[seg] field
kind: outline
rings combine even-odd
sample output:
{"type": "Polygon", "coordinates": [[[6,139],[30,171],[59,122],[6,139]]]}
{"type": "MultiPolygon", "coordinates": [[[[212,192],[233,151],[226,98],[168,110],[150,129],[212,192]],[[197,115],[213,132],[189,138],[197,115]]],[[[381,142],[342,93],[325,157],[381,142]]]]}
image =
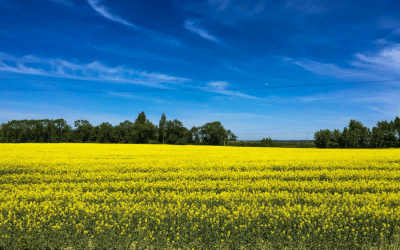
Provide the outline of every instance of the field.
{"type": "Polygon", "coordinates": [[[384,249],[394,244],[400,231],[400,149],[335,150],[239,147],[147,145],[83,144],[0,144],[0,249],[211,249],[281,249],[285,248],[310,249],[384,249]]]}

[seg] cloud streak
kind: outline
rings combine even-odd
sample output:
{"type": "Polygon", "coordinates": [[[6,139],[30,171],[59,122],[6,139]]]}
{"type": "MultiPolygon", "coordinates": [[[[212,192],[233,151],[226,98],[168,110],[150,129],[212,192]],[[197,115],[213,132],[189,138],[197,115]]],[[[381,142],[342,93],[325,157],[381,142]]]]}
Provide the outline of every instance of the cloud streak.
{"type": "Polygon", "coordinates": [[[196,34],[205,39],[218,43],[220,43],[219,39],[218,39],[212,35],[209,34],[207,30],[202,29],[198,24],[198,21],[197,21],[193,19],[189,19],[184,22],[184,27],[188,30],[196,34]]]}
{"type": "Polygon", "coordinates": [[[386,80],[389,78],[400,78],[398,70],[400,67],[400,44],[394,44],[388,46],[381,50],[375,53],[358,53],[354,55],[354,60],[348,62],[349,66],[345,68],[331,63],[323,63],[310,60],[290,61],[290,63],[301,67],[316,74],[330,76],[341,79],[356,79],[379,80],[386,80]]]}
{"type": "Polygon", "coordinates": [[[107,66],[97,61],[86,64],[80,64],[60,59],[44,58],[40,58],[35,56],[29,55],[19,58],[4,53],[0,53],[0,71],[31,75],[46,76],[63,78],[90,81],[103,81],[117,83],[127,83],[165,89],[168,88],[161,83],[179,84],[191,81],[190,79],[186,78],[170,76],[165,74],[152,72],[140,71],[124,67],[125,66],[111,67],[107,66]]]}
{"type": "Polygon", "coordinates": [[[226,81],[212,81],[207,83],[207,87],[200,89],[210,92],[217,93],[230,96],[243,98],[248,99],[258,100],[260,98],[246,94],[243,93],[239,91],[234,91],[226,89],[229,88],[230,84],[226,81]]]}
{"type": "Polygon", "coordinates": [[[111,14],[108,10],[104,5],[101,5],[99,0],[87,0],[88,3],[91,7],[93,9],[102,16],[108,19],[113,21],[118,22],[127,26],[134,28],[138,28],[137,26],[125,20],[118,16],[111,14]]]}

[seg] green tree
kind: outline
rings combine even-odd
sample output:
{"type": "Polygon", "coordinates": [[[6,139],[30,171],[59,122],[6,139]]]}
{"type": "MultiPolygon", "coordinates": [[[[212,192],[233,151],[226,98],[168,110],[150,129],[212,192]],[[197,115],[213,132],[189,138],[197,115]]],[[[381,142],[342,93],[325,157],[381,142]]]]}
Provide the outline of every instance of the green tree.
{"type": "Polygon", "coordinates": [[[338,129],[334,129],[334,130],[331,134],[331,138],[330,142],[331,140],[330,147],[333,148],[338,148],[340,144],[341,133],[340,132],[338,129]]]}
{"type": "Polygon", "coordinates": [[[99,125],[99,129],[98,133],[97,142],[104,143],[114,143],[114,131],[113,127],[110,123],[106,122],[103,122],[103,123],[99,125]]]}
{"type": "Polygon", "coordinates": [[[67,142],[68,140],[68,136],[71,131],[71,127],[65,120],[60,118],[61,119],[54,120],[53,123],[53,128],[51,137],[52,139],[51,140],[55,142],[67,142]]]}
{"type": "Polygon", "coordinates": [[[168,144],[179,144],[181,145],[186,144],[185,135],[186,134],[188,130],[183,126],[182,122],[176,119],[175,120],[166,122],[166,127],[165,132],[168,144]]]}
{"type": "Polygon", "coordinates": [[[93,126],[86,120],[78,120],[74,122],[75,128],[76,126],[75,133],[75,142],[82,142],[80,143],[90,142],[91,140],[91,131],[93,128],[93,126]]]}
{"type": "Polygon", "coordinates": [[[135,143],[139,140],[137,132],[134,128],[134,123],[133,123],[128,120],[126,120],[115,127],[114,132],[114,141],[118,142],[119,143],[135,143]]]}
{"type": "Polygon", "coordinates": [[[314,142],[316,146],[316,147],[321,148],[329,148],[331,145],[331,140],[332,134],[331,136],[331,131],[327,129],[323,130],[321,130],[316,132],[314,135],[314,142]]]}
{"type": "Polygon", "coordinates": [[[137,143],[147,143],[151,140],[155,140],[156,139],[157,127],[148,120],[144,112],[142,112],[138,114],[138,116],[133,125],[135,131],[136,131],[138,138],[137,143]]]}
{"type": "Polygon", "coordinates": [[[158,133],[158,141],[164,143],[166,136],[166,130],[167,122],[165,113],[163,113],[159,122],[158,133]]]}
{"type": "Polygon", "coordinates": [[[373,127],[372,136],[372,143],[373,147],[380,148],[385,148],[396,147],[397,145],[396,128],[396,123],[395,125],[396,120],[391,122],[387,122],[386,120],[377,123],[376,127],[373,127]]]}
{"type": "Polygon", "coordinates": [[[200,143],[200,128],[198,127],[193,126],[192,128],[185,133],[185,139],[187,144],[192,144],[199,145],[200,143]]]}
{"type": "Polygon", "coordinates": [[[5,137],[4,129],[5,125],[3,122],[1,125],[0,123],[0,143],[4,143],[6,142],[5,137]]]}
{"type": "Polygon", "coordinates": [[[227,130],[228,141],[236,141],[237,140],[237,136],[230,131],[232,130],[227,130]]]}
{"type": "Polygon", "coordinates": [[[350,120],[347,133],[347,137],[346,146],[350,148],[365,148],[370,147],[371,138],[372,134],[371,131],[360,122],[352,119],[353,120],[350,120]]]}
{"type": "Polygon", "coordinates": [[[201,139],[204,145],[223,145],[225,140],[226,142],[228,138],[227,132],[224,128],[219,121],[214,121],[216,122],[207,123],[201,127],[200,132],[201,139]]]}
{"type": "Polygon", "coordinates": [[[263,138],[261,141],[261,146],[264,147],[269,147],[273,146],[273,141],[270,137],[268,138],[263,138]]]}
{"type": "Polygon", "coordinates": [[[397,140],[396,147],[400,147],[400,118],[398,117],[397,116],[393,122],[393,125],[396,136],[396,142],[397,140]]]}
{"type": "Polygon", "coordinates": [[[339,141],[339,147],[342,148],[348,148],[348,128],[346,127],[345,126],[341,134],[339,141]]]}

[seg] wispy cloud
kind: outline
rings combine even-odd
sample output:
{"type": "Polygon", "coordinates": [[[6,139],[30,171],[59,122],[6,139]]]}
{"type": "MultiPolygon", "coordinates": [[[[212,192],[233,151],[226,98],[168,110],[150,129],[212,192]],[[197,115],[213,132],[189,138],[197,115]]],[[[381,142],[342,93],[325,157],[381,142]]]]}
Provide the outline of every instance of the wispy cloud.
{"type": "Polygon", "coordinates": [[[400,68],[400,44],[392,44],[375,53],[358,53],[354,55],[354,60],[350,61],[348,67],[341,67],[332,63],[325,63],[309,60],[294,60],[290,62],[316,74],[329,76],[340,79],[356,79],[379,80],[386,80],[389,78],[399,78],[400,76],[398,69],[400,68]]]}
{"type": "Polygon", "coordinates": [[[243,93],[239,91],[233,91],[228,89],[230,85],[227,81],[212,81],[207,83],[207,87],[201,89],[206,91],[211,92],[217,93],[230,96],[238,97],[247,99],[251,99],[256,100],[260,98],[246,94],[243,93]]]}
{"type": "Polygon", "coordinates": [[[400,44],[396,44],[391,46],[390,46],[375,54],[370,55],[366,54],[359,54],[359,53],[355,55],[356,59],[355,61],[350,62],[351,65],[362,68],[367,69],[374,69],[387,71],[392,70],[400,70],[400,44]]]}
{"type": "Polygon", "coordinates": [[[385,16],[383,17],[377,21],[377,26],[378,28],[383,29],[392,30],[392,34],[400,34],[400,21],[397,19],[393,17],[389,16],[385,16]]]}
{"type": "Polygon", "coordinates": [[[103,81],[117,83],[127,83],[141,85],[158,88],[167,88],[163,83],[179,84],[190,81],[190,79],[186,78],[170,76],[165,74],[152,72],[140,71],[124,67],[125,66],[111,67],[107,66],[97,61],[86,64],[81,64],[60,59],[44,58],[40,58],[35,56],[29,55],[19,58],[4,53],[0,53],[0,71],[22,74],[57,77],[71,79],[91,81],[103,81]]]}
{"type": "Polygon", "coordinates": [[[97,12],[102,16],[110,20],[121,23],[127,26],[134,28],[138,28],[137,26],[127,21],[116,15],[111,14],[109,11],[105,6],[100,4],[100,0],[87,0],[88,4],[97,12]]]}
{"type": "Polygon", "coordinates": [[[125,99],[130,99],[139,100],[143,101],[143,100],[152,102],[157,103],[161,103],[165,104],[169,102],[165,99],[155,98],[142,95],[135,95],[130,93],[124,92],[108,92],[108,95],[113,97],[125,99]]]}
{"type": "Polygon", "coordinates": [[[231,4],[231,0],[209,0],[208,3],[212,6],[217,6],[217,10],[220,11],[222,10],[226,10],[229,5],[231,4]]]}
{"type": "Polygon", "coordinates": [[[198,25],[199,21],[194,19],[189,19],[185,21],[184,26],[188,30],[197,34],[201,37],[208,40],[218,43],[220,43],[219,39],[218,39],[212,35],[210,35],[208,31],[202,28],[198,25]]]}

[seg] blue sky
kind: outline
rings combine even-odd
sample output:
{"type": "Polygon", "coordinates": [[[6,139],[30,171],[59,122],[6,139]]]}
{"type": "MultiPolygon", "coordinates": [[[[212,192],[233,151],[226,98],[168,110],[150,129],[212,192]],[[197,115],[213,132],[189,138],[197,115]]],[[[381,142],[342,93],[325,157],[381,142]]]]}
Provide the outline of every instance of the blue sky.
{"type": "Polygon", "coordinates": [[[15,119],[51,119],[64,118],[72,125],[75,120],[87,118],[94,126],[106,121],[116,125],[125,120],[134,121],[140,111],[144,111],[148,119],[157,125],[162,113],[166,114],[168,119],[180,119],[187,128],[218,120],[242,140],[270,137],[274,139],[305,139],[319,129],[342,129],[353,118],[372,128],[380,120],[391,120],[400,115],[400,1],[303,1],[178,0],[155,1],[151,0],[40,0],[0,0],[0,124],[15,119]]]}

